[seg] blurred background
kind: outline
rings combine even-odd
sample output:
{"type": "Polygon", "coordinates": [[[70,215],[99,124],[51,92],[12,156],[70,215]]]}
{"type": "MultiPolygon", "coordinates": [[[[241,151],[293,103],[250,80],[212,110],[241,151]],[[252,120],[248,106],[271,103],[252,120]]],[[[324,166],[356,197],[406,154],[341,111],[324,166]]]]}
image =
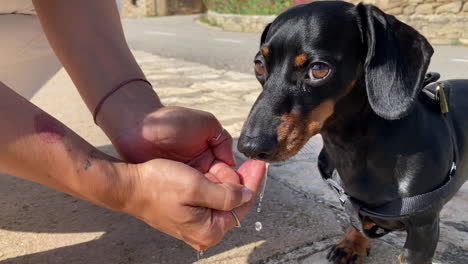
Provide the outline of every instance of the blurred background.
{"type": "MultiPolygon", "coordinates": [[[[219,14],[248,15],[258,15],[262,16],[277,15],[292,6],[311,2],[314,0],[170,0],[121,0],[123,8],[121,16],[126,17],[164,16],[168,15],[206,13],[202,20],[207,23],[219,26],[227,30],[253,32],[258,32],[264,27],[266,23],[271,22],[272,18],[254,18],[244,17],[240,19],[227,17],[219,14]]],[[[430,40],[432,44],[468,45],[468,0],[365,0],[361,2],[377,5],[388,14],[395,15],[401,20],[413,26],[430,40]]],[[[352,0],[354,4],[362,1],[352,0]]]]}

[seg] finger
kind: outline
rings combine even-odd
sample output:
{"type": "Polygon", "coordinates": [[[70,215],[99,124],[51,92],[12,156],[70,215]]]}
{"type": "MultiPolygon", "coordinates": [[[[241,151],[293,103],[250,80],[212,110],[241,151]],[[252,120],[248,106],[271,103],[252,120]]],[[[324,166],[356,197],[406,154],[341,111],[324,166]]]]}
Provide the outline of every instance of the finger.
{"type": "Polygon", "coordinates": [[[193,248],[198,251],[205,250],[214,245],[215,244],[216,244],[220,241],[211,241],[214,239],[210,238],[209,241],[211,244],[208,243],[201,238],[195,239],[197,238],[186,238],[188,237],[181,239],[182,240],[186,243],[193,248]]]}
{"type": "Polygon", "coordinates": [[[205,177],[209,180],[214,183],[221,183],[221,181],[213,174],[209,172],[207,172],[206,174],[205,172],[205,177]]]}
{"type": "Polygon", "coordinates": [[[214,246],[220,242],[224,236],[225,232],[213,234],[212,235],[210,231],[209,236],[209,237],[197,239],[188,239],[183,241],[185,242],[193,248],[198,251],[205,250],[209,248],[214,246]]]}
{"type": "Polygon", "coordinates": [[[196,211],[202,210],[203,214],[203,217],[187,226],[184,233],[186,235],[182,235],[182,239],[188,244],[197,250],[204,250],[217,244],[221,241],[224,236],[225,232],[219,226],[213,225],[212,216],[212,212],[216,210],[213,210],[199,207],[195,208],[191,207],[196,211]]]}
{"type": "Polygon", "coordinates": [[[206,250],[209,247],[201,245],[195,242],[193,242],[183,241],[194,249],[198,251],[206,250]]]}
{"type": "MultiPolygon", "coordinates": [[[[266,169],[265,162],[261,161],[253,160],[248,160],[239,168],[237,172],[241,178],[241,182],[248,188],[253,191],[256,196],[261,186],[262,180],[265,174],[266,169]]],[[[217,225],[218,224],[226,231],[232,228],[237,225],[236,220],[230,212],[214,211],[213,214],[213,219],[217,225]]],[[[252,199],[251,201],[235,209],[235,211],[238,216],[240,220],[243,220],[255,203],[255,199],[252,199]]]]}
{"type": "Polygon", "coordinates": [[[208,172],[208,171],[215,160],[215,157],[211,149],[207,149],[207,150],[187,163],[190,166],[198,170],[199,172],[204,173],[208,172]]]}
{"type": "Polygon", "coordinates": [[[203,207],[208,208],[225,211],[229,211],[250,201],[253,197],[253,192],[239,184],[225,183],[217,184],[204,177],[194,190],[193,194],[188,197],[187,205],[203,207]]]}
{"type": "Polygon", "coordinates": [[[214,161],[214,162],[209,170],[209,173],[213,174],[219,182],[224,183],[240,184],[240,180],[239,176],[230,166],[225,163],[218,160],[214,161]]]}
{"type": "Polygon", "coordinates": [[[266,171],[266,163],[263,161],[250,159],[243,163],[239,168],[237,172],[240,178],[240,183],[250,189],[256,192],[260,186],[264,175],[266,171]]]}
{"type": "MultiPolygon", "coordinates": [[[[234,227],[237,223],[231,212],[227,212],[227,207],[223,210],[211,210],[212,216],[207,219],[206,225],[209,226],[210,234],[204,241],[198,239],[196,243],[195,240],[185,240],[189,245],[198,250],[203,250],[219,242],[225,232],[234,227]]],[[[241,177],[243,182],[253,191],[257,193],[261,185],[262,179],[265,173],[265,163],[261,161],[254,161],[250,160],[246,162],[239,168],[237,177],[241,177]]],[[[207,182],[212,181],[218,181],[221,179],[225,181],[231,181],[233,178],[232,173],[234,171],[225,164],[219,162],[215,162],[209,172],[205,174],[207,178],[207,182]]],[[[240,220],[244,218],[255,203],[255,199],[250,199],[250,201],[239,207],[228,211],[235,210],[240,220]]],[[[209,199],[209,202],[204,202],[205,207],[217,209],[213,202],[224,198],[219,199],[215,196],[209,195],[203,199],[209,199]]],[[[223,184],[218,184],[217,186],[224,185],[230,185],[225,183],[223,184]]],[[[208,185],[202,182],[201,186],[206,186],[208,185]]],[[[209,193],[200,189],[202,193],[209,193]]],[[[212,185],[216,186],[214,182],[210,184],[212,185]]],[[[238,185],[230,184],[233,186],[240,186],[238,185]]]]}
{"type": "Polygon", "coordinates": [[[235,166],[236,164],[233,153],[232,148],[233,140],[231,136],[227,130],[223,129],[220,124],[218,131],[217,129],[217,134],[213,135],[213,136],[209,141],[209,143],[217,160],[221,160],[231,166],[235,166]]]}

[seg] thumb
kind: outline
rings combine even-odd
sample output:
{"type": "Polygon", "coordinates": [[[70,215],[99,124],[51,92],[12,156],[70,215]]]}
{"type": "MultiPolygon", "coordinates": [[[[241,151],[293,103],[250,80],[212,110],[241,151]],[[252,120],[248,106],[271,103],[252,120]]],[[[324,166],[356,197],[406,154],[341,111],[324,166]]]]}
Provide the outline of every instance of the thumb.
{"type": "Polygon", "coordinates": [[[238,184],[226,183],[215,183],[205,178],[197,190],[194,196],[192,205],[196,206],[209,208],[217,210],[225,211],[229,211],[233,209],[251,201],[253,197],[253,192],[244,186],[238,184]]]}
{"type": "MultiPolygon", "coordinates": [[[[265,162],[261,161],[253,160],[248,160],[239,168],[237,172],[240,178],[242,184],[251,190],[256,194],[261,187],[262,181],[266,171],[265,162]]],[[[214,214],[214,221],[220,225],[221,225],[222,229],[226,231],[233,227],[237,224],[231,213],[227,212],[216,211],[214,214]]],[[[244,218],[255,203],[255,199],[252,199],[251,201],[242,205],[242,206],[235,209],[236,213],[240,221],[244,218]]]]}

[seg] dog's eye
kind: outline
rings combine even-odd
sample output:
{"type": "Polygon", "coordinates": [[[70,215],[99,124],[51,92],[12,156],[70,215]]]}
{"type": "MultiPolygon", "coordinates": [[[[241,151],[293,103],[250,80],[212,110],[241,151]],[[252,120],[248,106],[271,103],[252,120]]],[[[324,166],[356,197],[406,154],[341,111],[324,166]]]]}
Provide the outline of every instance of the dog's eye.
{"type": "Polygon", "coordinates": [[[322,63],[315,63],[309,70],[307,76],[309,78],[313,80],[317,80],[324,79],[328,75],[330,71],[330,67],[326,64],[322,63]]]}
{"type": "Polygon", "coordinates": [[[264,66],[262,62],[257,61],[256,63],[255,61],[255,71],[257,75],[262,76],[266,73],[265,72],[264,66]]]}

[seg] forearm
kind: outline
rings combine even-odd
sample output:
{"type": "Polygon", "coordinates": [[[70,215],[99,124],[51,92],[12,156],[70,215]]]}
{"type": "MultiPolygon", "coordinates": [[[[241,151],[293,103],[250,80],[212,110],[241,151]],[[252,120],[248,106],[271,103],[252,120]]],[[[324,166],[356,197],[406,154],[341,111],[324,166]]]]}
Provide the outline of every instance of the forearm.
{"type": "MultiPolygon", "coordinates": [[[[93,111],[100,100],[112,89],[121,82],[135,78],[144,78],[144,75],[130,51],[125,39],[117,8],[114,0],[34,0],[33,2],[47,37],[52,47],[69,74],[91,112],[93,111]]],[[[135,121],[135,112],[149,112],[161,106],[157,96],[150,86],[142,82],[135,82],[124,87],[110,97],[104,104],[98,116],[98,123],[111,138],[116,130],[124,130],[129,127],[122,128],[117,126],[127,125],[127,120],[135,121]],[[121,122],[112,122],[118,118],[121,122]]]]}
{"type": "Polygon", "coordinates": [[[121,177],[121,173],[127,169],[125,165],[118,160],[99,151],[77,135],[67,127],[21,97],[0,82],[0,97],[3,101],[0,105],[0,171],[42,184],[112,209],[119,210],[124,206],[123,202],[124,192],[131,192],[131,186],[125,177],[121,177]]]}

